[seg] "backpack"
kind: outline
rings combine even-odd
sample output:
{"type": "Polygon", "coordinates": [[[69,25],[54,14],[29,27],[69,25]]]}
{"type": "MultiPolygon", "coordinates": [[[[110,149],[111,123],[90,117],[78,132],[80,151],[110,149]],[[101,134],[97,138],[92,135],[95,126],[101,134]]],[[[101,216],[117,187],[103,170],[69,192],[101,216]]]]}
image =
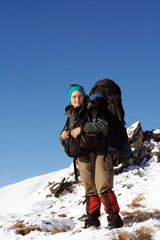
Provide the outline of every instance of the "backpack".
{"type": "MultiPolygon", "coordinates": [[[[103,141],[103,135],[96,134],[92,134],[82,133],[77,138],[73,138],[70,134],[70,137],[69,138],[65,140],[64,144],[63,144],[65,152],[69,157],[77,158],[82,156],[87,155],[91,152],[98,150],[101,146],[103,141]]],[[[86,113],[84,117],[79,123],[77,126],[80,126],[85,124],[88,120],[89,116],[89,112],[86,113]]],[[[69,128],[69,116],[66,123],[66,124],[69,128]]]]}
{"type": "Polygon", "coordinates": [[[113,160],[113,165],[116,166],[120,163],[121,163],[128,160],[132,152],[130,142],[129,144],[127,133],[125,126],[125,124],[126,124],[124,119],[125,115],[124,109],[122,103],[121,89],[120,88],[113,80],[108,79],[104,79],[99,81],[98,81],[91,90],[89,94],[90,100],[97,103],[101,112],[108,123],[108,142],[107,151],[108,151],[112,154],[113,160]]]}

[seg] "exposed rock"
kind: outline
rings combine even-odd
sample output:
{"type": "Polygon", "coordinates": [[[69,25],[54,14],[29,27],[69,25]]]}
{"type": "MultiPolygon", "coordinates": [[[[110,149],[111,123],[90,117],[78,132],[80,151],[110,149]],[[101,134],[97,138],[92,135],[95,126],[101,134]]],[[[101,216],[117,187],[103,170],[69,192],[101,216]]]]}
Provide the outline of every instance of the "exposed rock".
{"type": "Polygon", "coordinates": [[[160,141],[160,130],[158,129],[157,129],[153,131],[153,137],[155,141],[160,141]]]}
{"type": "Polygon", "coordinates": [[[144,138],[147,140],[151,140],[152,139],[157,142],[159,142],[160,140],[160,129],[156,129],[156,130],[149,131],[145,131],[144,134],[144,138]]]}
{"type": "Polygon", "coordinates": [[[152,139],[153,137],[153,131],[145,131],[144,134],[144,139],[146,142],[146,143],[152,139]]]}
{"type": "Polygon", "coordinates": [[[138,150],[142,147],[143,141],[143,133],[142,129],[141,124],[140,122],[136,122],[135,124],[131,125],[131,127],[127,129],[127,133],[128,135],[129,141],[131,144],[131,146],[135,151],[138,150]]]}
{"type": "Polygon", "coordinates": [[[150,212],[142,211],[144,212],[136,211],[138,212],[128,213],[123,219],[123,221],[125,225],[134,224],[132,223],[138,222],[136,223],[144,222],[152,218],[153,219],[159,219],[160,215],[159,214],[159,210],[155,210],[154,212],[150,212]]]}
{"type": "Polygon", "coordinates": [[[55,197],[59,197],[63,195],[67,192],[72,192],[72,186],[74,182],[70,182],[66,181],[66,180],[64,177],[60,183],[55,183],[57,184],[53,183],[54,184],[49,183],[49,185],[51,185],[49,189],[51,193],[52,194],[49,194],[45,197],[51,197],[53,194],[55,197]]]}
{"type": "Polygon", "coordinates": [[[157,162],[160,162],[160,129],[149,131],[142,132],[141,122],[137,122],[133,124],[127,130],[128,137],[130,144],[131,142],[132,152],[130,158],[126,161],[121,164],[116,168],[115,169],[115,174],[119,174],[130,166],[133,165],[144,166],[145,163],[150,160],[150,158],[154,156],[157,158],[157,162]],[[157,146],[155,150],[155,144],[153,144],[153,141],[157,142],[157,146]]]}

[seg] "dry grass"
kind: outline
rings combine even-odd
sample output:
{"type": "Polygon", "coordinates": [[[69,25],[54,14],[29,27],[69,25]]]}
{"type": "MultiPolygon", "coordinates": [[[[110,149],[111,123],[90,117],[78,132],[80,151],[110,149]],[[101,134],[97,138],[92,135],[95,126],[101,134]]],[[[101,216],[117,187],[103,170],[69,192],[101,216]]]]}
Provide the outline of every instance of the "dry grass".
{"type": "Polygon", "coordinates": [[[145,227],[140,227],[142,228],[136,231],[137,238],[135,239],[140,240],[148,240],[152,239],[152,234],[154,233],[153,229],[145,227]]]}
{"type": "MultiPolygon", "coordinates": [[[[124,211],[121,212],[121,214],[125,217],[123,218],[124,224],[125,225],[127,225],[131,223],[138,222],[143,222],[151,218],[156,217],[159,221],[160,217],[160,210],[154,209],[152,212],[148,211],[144,211],[136,210],[132,212],[124,211]]],[[[154,232],[154,230],[150,228],[144,226],[139,229],[132,232],[131,233],[126,231],[120,230],[116,233],[118,233],[118,240],[151,240],[154,232]]],[[[132,206],[135,204],[137,204],[137,201],[140,201],[144,199],[137,197],[139,198],[134,199],[134,203],[132,206]]],[[[160,223],[159,226],[160,228],[160,223]]],[[[158,225],[157,226],[158,228],[158,225]]]]}
{"type": "Polygon", "coordinates": [[[123,218],[124,226],[129,226],[127,225],[132,224],[136,222],[138,223],[143,222],[144,222],[152,218],[154,218],[158,220],[160,219],[160,210],[155,210],[157,209],[153,210],[153,212],[148,211],[144,211],[136,210],[132,212],[124,211],[123,211],[120,213],[124,216],[123,218]]]}
{"type": "Polygon", "coordinates": [[[19,234],[23,235],[23,236],[28,234],[32,231],[48,232],[50,232],[47,228],[43,229],[36,225],[28,225],[28,223],[25,225],[23,220],[17,220],[15,224],[11,226],[13,227],[10,228],[14,229],[17,234],[19,234]]]}
{"type": "Polygon", "coordinates": [[[61,217],[64,218],[68,216],[65,214],[59,214],[58,217],[61,217]]]}
{"type": "Polygon", "coordinates": [[[155,216],[158,215],[156,216],[160,215],[160,210],[154,209],[153,212],[154,215],[152,216],[155,216]]]}
{"type": "Polygon", "coordinates": [[[43,229],[36,225],[29,225],[31,226],[26,226],[22,228],[18,228],[16,229],[16,233],[19,234],[23,235],[23,236],[28,234],[33,231],[46,232],[51,232],[47,229],[43,229]]]}
{"type": "Polygon", "coordinates": [[[131,237],[133,237],[131,233],[124,231],[118,231],[118,238],[119,239],[115,238],[111,240],[133,240],[133,238],[131,237]]]}
{"type": "Polygon", "coordinates": [[[149,212],[145,211],[136,210],[132,212],[124,211],[122,211],[120,212],[122,216],[126,216],[130,214],[134,215],[138,215],[142,213],[142,212],[145,213],[149,214],[151,218],[152,217],[158,216],[158,220],[160,217],[160,210],[154,209],[153,212],[147,211],[149,212]]]}
{"type": "Polygon", "coordinates": [[[66,232],[66,229],[62,228],[60,228],[54,227],[52,233],[53,234],[59,233],[62,232],[66,232]]]}
{"type": "Polygon", "coordinates": [[[56,214],[56,212],[52,211],[51,214],[52,215],[56,214]]]}
{"type": "Polygon", "coordinates": [[[139,203],[144,200],[143,199],[140,195],[136,197],[132,202],[132,203],[127,205],[128,207],[132,209],[140,207],[145,207],[139,203]]]}
{"type": "Polygon", "coordinates": [[[13,225],[12,225],[11,229],[14,229],[16,233],[16,234],[20,234],[24,236],[28,234],[32,231],[47,232],[51,232],[49,233],[54,234],[62,232],[66,232],[66,229],[70,228],[67,226],[64,227],[66,228],[60,228],[54,227],[52,228],[54,229],[50,230],[46,228],[42,228],[37,225],[30,225],[27,223],[25,224],[27,225],[25,225],[23,220],[17,220],[15,224],[13,225]]]}
{"type": "MultiPolygon", "coordinates": [[[[122,211],[120,212],[122,216],[126,216],[132,213],[127,211],[126,211],[122,211]]],[[[132,212],[133,215],[137,215],[141,213],[141,211],[139,210],[135,211],[132,212]]]]}
{"type": "Polygon", "coordinates": [[[134,232],[130,233],[126,231],[119,230],[118,233],[118,240],[151,240],[152,238],[152,234],[155,232],[151,229],[152,228],[142,227],[141,228],[137,230],[134,232]]]}
{"type": "Polygon", "coordinates": [[[24,222],[24,220],[17,220],[16,222],[12,227],[12,229],[22,228],[25,227],[24,222]]]}

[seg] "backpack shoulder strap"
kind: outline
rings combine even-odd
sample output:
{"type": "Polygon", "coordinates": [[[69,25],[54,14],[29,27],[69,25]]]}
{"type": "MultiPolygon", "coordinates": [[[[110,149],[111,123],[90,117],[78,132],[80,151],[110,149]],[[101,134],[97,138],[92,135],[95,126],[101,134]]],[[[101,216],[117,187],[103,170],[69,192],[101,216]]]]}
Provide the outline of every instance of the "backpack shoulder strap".
{"type": "Polygon", "coordinates": [[[68,116],[66,122],[62,131],[63,131],[69,128],[69,120],[70,120],[68,116]]]}

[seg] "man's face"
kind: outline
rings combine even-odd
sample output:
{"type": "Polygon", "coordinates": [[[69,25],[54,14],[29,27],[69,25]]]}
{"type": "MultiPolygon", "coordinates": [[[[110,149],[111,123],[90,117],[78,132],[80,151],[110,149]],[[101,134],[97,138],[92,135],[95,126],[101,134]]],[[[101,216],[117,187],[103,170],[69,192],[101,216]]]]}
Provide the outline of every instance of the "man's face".
{"type": "Polygon", "coordinates": [[[76,90],[71,94],[71,103],[75,109],[76,108],[79,107],[83,104],[84,100],[84,99],[83,95],[80,91],[76,90]]]}

